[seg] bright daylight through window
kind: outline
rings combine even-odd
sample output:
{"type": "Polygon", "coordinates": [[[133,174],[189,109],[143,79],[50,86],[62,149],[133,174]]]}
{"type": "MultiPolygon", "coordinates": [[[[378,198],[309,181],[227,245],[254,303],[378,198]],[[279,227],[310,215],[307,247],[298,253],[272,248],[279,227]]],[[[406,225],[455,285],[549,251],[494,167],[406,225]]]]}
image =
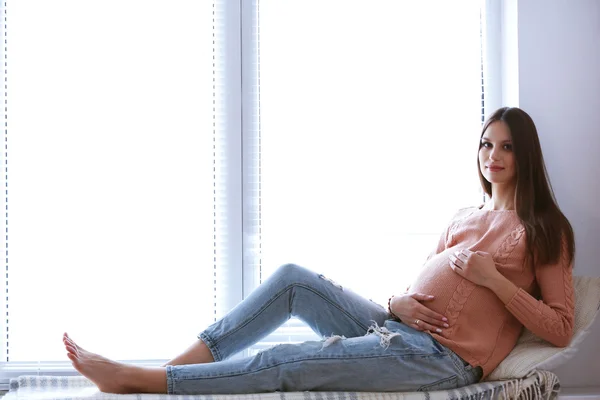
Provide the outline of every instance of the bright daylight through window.
{"type": "MultiPolygon", "coordinates": [[[[443,228],[457,209],[476,204],[481,200],[475,164],[480,126],[482,89],[481,74],[480,8],[478,2],[400,1],[353,2],[312,0],[287,2],[259,1],[257,22],[260,74],[261,241],[262,263],[262,276],[267,275],[282,263],[293,262],[321,272],[358,292],[384,305],[390,294],[404,290],[435,246],[443,228]],[[454,176],[473,177],[470,182],[458,182],[454,176]]],[[[290,335],[283,331],[272,340],[282,340],[290,335]]]]}
{"type": "MultiPolygon", "coordinates": [[[[3,162],[5,187],[6,305],[0,383],[7,383],[8,371],[33,365],[36,374],[48,368],[65,371],[69,365],[59,338],[65,330],[85,347],[114,359],[158,360],[171,358],[193,342],[197,334],[282,264],[292,262],[313,269],[382,304],[390,294],[404,290],[426,258],[454,211],[481,201],[475,166],[482,105],[480,2],[295,0],[201,1],[110,0],[87,2],[72,0],[6,0],[2,6],[5,117],[3,162]],[[474,177],[468,182],[457,181],[453,176],[474,177]]],[[[313,336],[293,320],[253,350],[281,341],[299,341],[313,336]]]]}

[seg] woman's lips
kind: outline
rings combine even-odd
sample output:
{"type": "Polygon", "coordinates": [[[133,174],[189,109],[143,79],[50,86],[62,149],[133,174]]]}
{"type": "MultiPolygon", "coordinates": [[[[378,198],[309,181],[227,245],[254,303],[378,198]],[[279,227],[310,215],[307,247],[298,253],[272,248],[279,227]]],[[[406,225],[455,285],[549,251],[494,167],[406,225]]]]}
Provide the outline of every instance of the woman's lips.
{"type": "Polygon", "coordinates": [[[498,172],[504,170],[504,168],[498,167],[488,167],[488,169],[492,172],[498,172]]]}

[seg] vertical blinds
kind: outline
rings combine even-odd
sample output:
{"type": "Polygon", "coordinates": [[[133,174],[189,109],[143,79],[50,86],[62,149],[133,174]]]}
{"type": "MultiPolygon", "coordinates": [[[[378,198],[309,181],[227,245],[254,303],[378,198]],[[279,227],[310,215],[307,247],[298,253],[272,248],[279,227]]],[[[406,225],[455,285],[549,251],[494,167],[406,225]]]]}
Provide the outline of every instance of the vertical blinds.
{"type": "MultiPolygon", "coordinates": [[[[452,214],[459,208],[477,204],[481,199],[475,160],[478,147],[482,109],[480,2],[422,2],[314,0],[291,1],[255,0],[256,12],[247,17],[254,30],[247,40],[256,40],[255,52],[249,56],[259,68],[243,70],[254,85],[248,89],[261,95],[254,97],[250,107],[260,116],[260,125],[246,125],[245,135],[261,142],[243,153],[261,166],[250,179],[260,182],[260,188],[246,205],[249,212],[256,212],[257,197],[261,216],[251,221],[259,226],[260,237],[249,242],[256,246],[245,251],[261,256],[254,264],[263,279],[282,263],[294,262],[322,273],[384,305],[390,294],[402,291],[413,280],[452,214]]],[[[279,340],[294,341],[308,338],[294,321],[257,346],[261,348],[279,340]]],[[[247,227],[248,231],[256,232],[258,227],[247,227]]]]}

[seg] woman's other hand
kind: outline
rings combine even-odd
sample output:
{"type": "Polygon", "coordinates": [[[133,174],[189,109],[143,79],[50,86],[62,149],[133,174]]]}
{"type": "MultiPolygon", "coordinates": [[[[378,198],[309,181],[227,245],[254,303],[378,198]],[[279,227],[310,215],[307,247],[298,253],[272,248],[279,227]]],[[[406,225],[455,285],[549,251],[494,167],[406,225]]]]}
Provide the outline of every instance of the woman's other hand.
{"type": "Polygon", "coordinates": [[[463,249],[455,252],[449,256],[449,265],[457,274],[477,285],[487,287],[495,280],[497,280],[500,274],[497,269],[495,263],[491,254],[481,251],[473,252],[467,249],[463,249]]]}
{"type": "Polygon", "coordinates": [[[416,293],[406,294],[397,296],[393,296],[390,302],[390,309],[394,315],[401,319],[403,323],[410,326],[415,329],[422,331],[428,330],[434,332],[441,333],[443,328],[448,328],[447,320],[444,316],[432,310],[422,303],[433,300],[434,296],[416,293]]]}

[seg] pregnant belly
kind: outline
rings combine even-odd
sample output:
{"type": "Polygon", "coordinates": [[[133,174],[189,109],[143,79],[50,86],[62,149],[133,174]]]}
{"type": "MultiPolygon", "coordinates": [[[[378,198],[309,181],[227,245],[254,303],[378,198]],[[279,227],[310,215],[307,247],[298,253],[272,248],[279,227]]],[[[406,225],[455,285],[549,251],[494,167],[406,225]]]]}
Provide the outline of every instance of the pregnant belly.
{"type": "Polygon", "coordinates": [[[424,303],[429,308],[443,315],[450,300],[457,287],[464,279],[453,271],[449,265],[449,255],[457,249],[449,249],[434,256],[422,267],[421,271],[410,287],[409,293],[419,293],[436,296],[433,300],[424,303]]]}

